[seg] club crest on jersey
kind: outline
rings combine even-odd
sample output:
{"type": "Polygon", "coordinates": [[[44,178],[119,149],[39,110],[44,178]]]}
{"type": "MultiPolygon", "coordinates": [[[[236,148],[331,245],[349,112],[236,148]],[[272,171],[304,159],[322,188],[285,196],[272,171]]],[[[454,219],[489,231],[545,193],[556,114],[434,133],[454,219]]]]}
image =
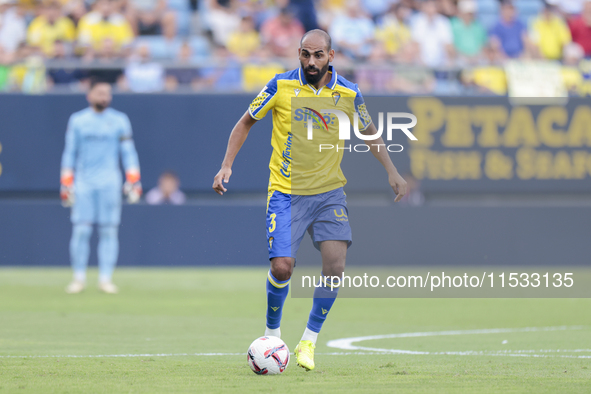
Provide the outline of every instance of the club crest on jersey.
{"type": "Polygon", "coordinates": [[[340,93],[336,91],[335,90],[332,94],[332,97],[334,101],[334,105],[336,106],[341,97],[340,93]]]}
{"type": "Polygon", "coordinates": [[[272,249],[272,248],[274,237],[270,237],[269,240],[269,248],[272,249]]]}
{"type": "Polygon", "coordinates": [[[301,89],[294,89],[295,96],[298,97],[299,93],[300,93],[301,89]]]}

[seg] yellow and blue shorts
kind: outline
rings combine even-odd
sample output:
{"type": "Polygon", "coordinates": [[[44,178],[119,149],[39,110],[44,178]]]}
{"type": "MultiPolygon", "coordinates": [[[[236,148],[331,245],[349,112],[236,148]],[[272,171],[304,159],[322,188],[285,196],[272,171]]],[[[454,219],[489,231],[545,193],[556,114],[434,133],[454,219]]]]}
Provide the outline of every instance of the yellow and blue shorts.
{"type": "Polygon", "coordinates": [[[310,234],[315,247],[320,251],[320,242],[331,240],[346,241],[349,247],[352,243],[352,235],[348,217],[348,212],[346,204],[346,196],[342,187],[331,191],[315,195],[296,195],[286,194],[275,190],[269,192],[269,196],[266,221],[269,258],[280,257],[296,257],[297,251],[306,231],[310,234]]]}

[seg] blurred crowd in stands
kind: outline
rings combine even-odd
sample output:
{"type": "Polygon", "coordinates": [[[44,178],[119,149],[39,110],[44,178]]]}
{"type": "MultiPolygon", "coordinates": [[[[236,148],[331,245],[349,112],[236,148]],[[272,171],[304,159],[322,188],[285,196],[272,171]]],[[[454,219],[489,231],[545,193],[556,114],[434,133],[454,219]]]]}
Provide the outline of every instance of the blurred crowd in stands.
{"type": "Polygon", "coordinates": [[[90,76],[111,81],[119,91],[140,92],[256,92],[275,74],[298,66],[297,51],[302,34],[309,29],[322,28],[332,35],[336,69],[358,83],[363,91],[390,94],[475,94],[506,95],[507,81],[504,66],[511,60],[559,63],[570,94],[590,95],[591,45],[591,0],[456,0],[51,0],[0,0],[0,92],[42,93],[48,91],[85,91],[90,76]]]}

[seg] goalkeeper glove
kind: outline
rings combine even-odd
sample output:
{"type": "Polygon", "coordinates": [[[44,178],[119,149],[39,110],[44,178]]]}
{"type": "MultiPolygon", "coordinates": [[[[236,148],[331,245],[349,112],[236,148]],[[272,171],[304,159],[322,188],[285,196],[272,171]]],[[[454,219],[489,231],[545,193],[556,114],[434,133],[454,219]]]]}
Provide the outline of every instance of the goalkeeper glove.
{"type": "Polygon", "coordinates": [[[128,203],[133,204],[138,203],[142,194],[142,186],[140,180],[140,175],[139,171],[131,170],[126,172],[126,181],[123,187],[123,191],[127,199],[128,203]]]}
{"type": "Polygon", "coordinates": [[[75,200],[74,187],[74,175],[71,169],[64,169],[61,173],[60,184],[61,182],[60,190],[60,194],[61,202],[64,207],[70,207],[74,204],[75,200]]]}

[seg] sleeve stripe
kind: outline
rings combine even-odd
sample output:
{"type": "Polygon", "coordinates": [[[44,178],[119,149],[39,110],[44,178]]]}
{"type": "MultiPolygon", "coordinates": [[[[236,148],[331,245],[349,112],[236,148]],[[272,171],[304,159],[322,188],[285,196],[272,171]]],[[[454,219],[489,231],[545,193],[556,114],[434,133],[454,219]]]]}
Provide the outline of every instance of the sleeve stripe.
{"type": "Polygon", "coordinates": [[[271,95],[270,93],[268,96],[255,110],[251,112],[249,107],[249,111],[253,117],[263,108],[267,105],[269,101],[273,98],[276,93],[276,92],[271,95]]]}
{"type": "MultiPolygon", "coordinates": [[[[362,132],[368,129],[368,127],[374,122],[370,121],[367,125],[363,125],[365,126],[364,128],[359,130],[361,132],[362,132]]],[[[363,124],[363,121],[360,122],[363,124]]]]}
{"type": "Polygon", "coordinates": [[[250,108],[248,110],[249,115],[253,118],[253,119],[259,121],[257,120],[261,120],[261,119],[255,116],[252,112],[250,108]]]}

